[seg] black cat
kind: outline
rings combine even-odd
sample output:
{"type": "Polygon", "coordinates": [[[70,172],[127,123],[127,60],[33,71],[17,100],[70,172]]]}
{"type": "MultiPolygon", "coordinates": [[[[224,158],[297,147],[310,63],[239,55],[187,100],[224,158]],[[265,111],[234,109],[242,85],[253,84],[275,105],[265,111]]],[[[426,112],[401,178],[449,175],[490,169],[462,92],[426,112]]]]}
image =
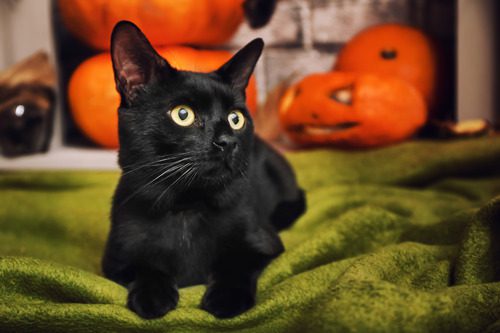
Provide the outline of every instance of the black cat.
{"type": "Polygon", "coordinates": [[[140,30],[130,22],[121,21],[115,28],[112,35],[111,51],[117,88],[121,96],[119,111],[119,134],[120,140],[119,163],[123,171],[114,196],[111,220],[112,224],[102,266],[105,276],[129,288],[128,307],[144,318],[160,317],[177,305],[178,287],[209,283],[200,307],[219,317],[232,317],[252,307],[255,301],[256,281],[261,270],[284,250],[276,231],[288,227],[305,209],[304,193],[298,188],[291,168],[281,156],[253,134],[253,125],[245,104],[245,88],[263,48],[262,39],[253,40],[218,70],[207,74],[176,70],[157,54],[140,30]]]}

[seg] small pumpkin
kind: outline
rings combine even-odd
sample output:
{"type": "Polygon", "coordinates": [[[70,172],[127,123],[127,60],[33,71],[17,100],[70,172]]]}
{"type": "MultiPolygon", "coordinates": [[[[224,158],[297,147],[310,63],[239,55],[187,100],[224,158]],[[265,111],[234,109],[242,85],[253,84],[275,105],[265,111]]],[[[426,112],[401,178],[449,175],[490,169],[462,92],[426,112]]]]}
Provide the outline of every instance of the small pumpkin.
{"type": "Polygon", "coordinates": [[[349,72],[332,72],[321,74],[312,74],[287,90],[280,103],[280,121],[283,128],[292,141],[299,145],[306,146],[326,145],[344,148],[364,148],[382,146],[402,141],[410,137],[425,123],[427,115],[426,103],[418,90],[406,82],[394,77],[387,77],[370,74],[360,74],[349,72]]]}
{"type": "MultiPolygon", "coordinates": [[[[85,61],[75,70],[70,79],[68,89],[68,98],[70,110],[77,125],[87,137],[99,145],[109,148],[117,148],[119,144],[118,139],[118,118],[117,111],[120,101],[119,95],[116,91],[110,55],[107,52],[90,58],[85,61]]],[[[206,50],[198,50],[186,47],[167,47],[158,49],[159,54],[168,60],[170,64],[178,69],[202,72],[208,72],[216,69],[231,58],[231,53],[226,51],[206,50]]],[[[257,96],[255,80],[252,76],[246,91],[248,108],[252,114],[256,110],[257,96]]]]}
{"type": "Polygon", "coordinates": [[[58,0],[58,6],[60,15],[64,24],[71,33],[90,46],[105,50],[110,48],[110,35],[115,24],[121,20],[129,20],[140,26],[153,45],[191,44],[204,45],[216,45],[226,42],[234,33],[244,18],[243,5],[243,0],[151,0],[147,1],[139,0],[58,0]]]}
{"type": "Polygon", "coordinates": [[[423,94],[428,105],[432,107],[435,100],[437,73],[436,52],[432,42],[424,33],[414,28],[399,24],[383,24],[363,30],[344,46],[337,58],[334,70],[370,73],[396,76],[412,84],[423,94]]]}

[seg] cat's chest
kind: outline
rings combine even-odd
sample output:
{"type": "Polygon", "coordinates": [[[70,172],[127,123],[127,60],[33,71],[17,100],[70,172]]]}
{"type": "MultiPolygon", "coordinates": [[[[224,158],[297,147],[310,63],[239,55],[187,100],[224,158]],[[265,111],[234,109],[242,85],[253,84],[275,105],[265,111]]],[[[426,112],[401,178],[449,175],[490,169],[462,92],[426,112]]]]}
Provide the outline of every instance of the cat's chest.
{"type": "Polygon", "coordinates": [[[162,229],[162,234],[166,235],[165,240],[172,246],[174,246],[185,253],[196,251],[200,251],[199,247],[205,247],[211,238],[212,231],[205,216],[202,212],[193,211],[185,210],[187,211],[174,212],[170,212],[163,217],[161,223],[162,229]]]}
{"type": "Polygon", "coordinates": [[[143,230],[146,236],[144,240],[161,246],[168,249],[181,249],[182,251],[195,250],[197,245],[206,244],[206,240],[211,232],[202,214],[194,211],[182,211],[178,212],[169,212],[163,216],[156,219],[153,223],[149,223],[143,230]]]}
{"type": "Polygon", "coordinates": [[[213,227],[211,227],[211,221],[201,211],[187,211],[172,212],[163,217],[157,230],[149,230],[153,233],[152,237],[159,237],[157,240],[161,245],[170,255],[166,256],[175,262],[175,266],[177,270],[178,282],[180,286],[196,284],[205,282],[216,252],[217,244],[217,236],[213,227]]]}

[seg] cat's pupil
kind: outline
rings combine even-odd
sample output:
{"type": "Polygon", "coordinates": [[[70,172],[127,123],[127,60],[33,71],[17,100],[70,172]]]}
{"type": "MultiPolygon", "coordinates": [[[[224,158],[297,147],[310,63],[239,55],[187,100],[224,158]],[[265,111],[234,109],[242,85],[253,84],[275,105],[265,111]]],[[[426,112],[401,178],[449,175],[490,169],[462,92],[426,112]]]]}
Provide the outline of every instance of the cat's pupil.
{"type": "Polygon", "coordinates": [[[231,122],[235,125],[237,125],[239,121],[239,116],[235,114],[232,114],[231,117],[231,122]]]}
{"type": "Polygon", "coordinates": [[[185,120],[188,116],[188,111],[185,109],[180,109],[178,115],[181,120],[185,120]]]}

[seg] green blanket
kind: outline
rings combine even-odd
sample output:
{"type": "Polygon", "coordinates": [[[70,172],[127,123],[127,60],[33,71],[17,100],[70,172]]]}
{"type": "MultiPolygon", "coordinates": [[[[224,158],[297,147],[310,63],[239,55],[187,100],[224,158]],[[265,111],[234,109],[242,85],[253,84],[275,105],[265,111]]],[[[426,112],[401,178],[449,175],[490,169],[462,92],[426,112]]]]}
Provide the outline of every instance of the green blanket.
{"type": "Polygon", "coordinates": [[[308,211],[292,228],[280,233],[287,250],[261,274],[256,307],[234,319],[220,320],[197,308],[205,287],[197,286],[181,289],[179,307],[159,320],[142,320],[125,307],[126,289],[99,276],[99,263],[109,224],[110,199],[118,176],[116,172],[38,172],[0,173],[0,332],[347,332],[500,332],[500,198],[494,199],[500,192],[500,137],[466,141],[444,142],[415,142],[368,152],[320,151],[291,153],[287,156],[296,169],[300,183],[307,191],[308,211]]]}

